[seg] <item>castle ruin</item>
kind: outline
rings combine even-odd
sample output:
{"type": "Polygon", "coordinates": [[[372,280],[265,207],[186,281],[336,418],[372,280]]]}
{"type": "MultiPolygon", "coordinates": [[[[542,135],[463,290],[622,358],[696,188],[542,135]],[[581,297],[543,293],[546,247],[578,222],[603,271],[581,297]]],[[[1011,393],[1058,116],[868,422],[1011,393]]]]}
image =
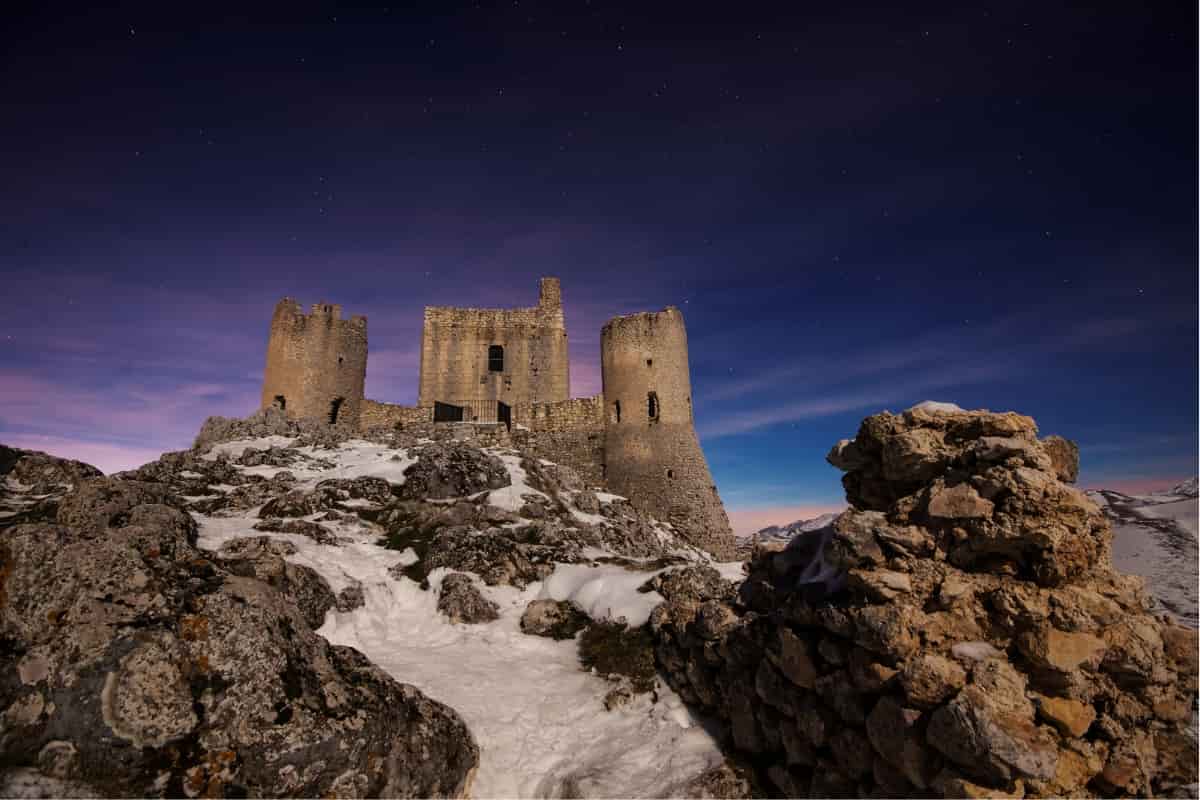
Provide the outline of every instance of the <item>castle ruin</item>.
{"type": "Polygon", "coordinates": [[[596,397],[570,398],[567,335],[558,278],[542,278],[537,307],[510,309],[426,307],[422,332],[419,392],[416,407],[380,402],[363,397],[367,356],[366,317],[342,320],[340,305],[317,304],[308,315],[289,297],[278,303],[271,324],[261,406],[281,408],[290,419],[315,418],[364,430],[436,422],[462,422],[503,425],[514,444],[533,455],[572,467],[590,484],[629,498],[634,507],[672,525],[685,539],[723,559],[734,558],[732,531],[694,429],[686,333],[683,318],[678,308],[616,317],[603,326],[601,339],[602,393],[596,397]]]}

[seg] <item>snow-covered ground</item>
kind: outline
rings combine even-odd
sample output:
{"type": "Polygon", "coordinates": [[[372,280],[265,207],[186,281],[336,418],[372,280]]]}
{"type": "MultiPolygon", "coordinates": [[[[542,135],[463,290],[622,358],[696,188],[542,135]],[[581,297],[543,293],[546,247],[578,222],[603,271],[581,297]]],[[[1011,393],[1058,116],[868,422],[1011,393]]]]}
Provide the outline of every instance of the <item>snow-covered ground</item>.
{"type": "Polygon", "coordinates": [[[1088,495],[1102,507],[1113,523],[1113,562],[1118,569],[1143,576],[1149,591],[1161,606],[1186,624],[1196,627],[1200,621],[1200,600],[1198,596],[1198,567],[1197,524],[1200,508],[1196,495],[1196,483],[1194,479],[1166,491],[1141,495],[1129,495],[1109,490],[1088,491],[1088,495]]]}
{"type": "MultiPolygon", "coordinates": [[[[380,531],[355,518],[334,523],[342,546],[322,545],[302,535],[253,531],[257,508],[233,517],[196,516],[200,526],[200,547],[214,550],[233,538],[264,535],[289,541],[298,549],[288,560],[310,567],[324,577],[336,593],[356,580],[364,586],[365,606],[348,613],[330,611],[318,633],[333,643],[353,646],[399,680],[413,685],[459,712],[473,733],[482,753],[471,793],[477,797],[530,797],[563,796],[640,797],[669,795],[685,782],[723,761],[715,740],[667,686],[659,686],[656,704],[649,695],[638,695],[626,706],[605,712],[601,701],[614,684],[581,669],[575,640],[560,641],[521,633],[518,622],[528,602],[539,597],[570,598],[594,616],[624,616],[633,624],[643,623],[660,596],[636,591],[653,573],[626,571],[613,566],[559,565],[549,578],[520,590],[510,586],[480,587],[500,608],[500,619],[484,625],[451,624],[435,607],[445,570],[431,572],[428,592],[409,579],[389,576],[388,568],[415,556],[377,546],[380,531]]],[[[310,484],[327,477],[379,476],[399,485],[412,458],[405,452],[363,442],[348,442],[336,451],[323,450],[304,454],[333,462],[331,468],[288,467],[299,480],[310,484]]],[[[516,459],[502,457],[519,492],[498,492],[493,502],[511,505],[530,489],[516,459]]],[[[267,442],[251,441],[221,445],[234,456],[247,446],[263,449],[267,442]]],[[[741,564],[716,565],[731,576],[740,576],[741,564]]],[[[267,467],[239,467],[258,474],[267,467]]]]}

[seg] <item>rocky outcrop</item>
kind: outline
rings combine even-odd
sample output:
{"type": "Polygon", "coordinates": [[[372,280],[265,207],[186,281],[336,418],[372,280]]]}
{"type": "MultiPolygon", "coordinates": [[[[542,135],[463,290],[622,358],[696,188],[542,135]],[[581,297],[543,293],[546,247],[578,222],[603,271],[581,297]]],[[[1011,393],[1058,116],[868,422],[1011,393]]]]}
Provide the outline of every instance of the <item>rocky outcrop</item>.
{"type": "Polygon", "coordinates": [[[1064,481],[1077,475],[1077,450],[1065,440],[1040,441],[1032,419],[1020,415],[916,408],[901,415],[879,414],[865,419],[855,439],[838,443],[828,460],[843,470],[849,510],[826,529],[800,534],[785,549],[758,553],[735,599],[702,570],[680,570],[654,587],[668,599],[651,617],[660,669],[686,700],[725,720],[733,747],[752,759],[767,784],[787,796],[997,796],[1162,795],[1196,781],[1197,743],[1189,732],[1197,686],[1197,633],[1152,613],[1140,580],[1113,571],[1108,523],[1095,505],[1064,481]]]}
{"type": "Polygon", "coordinates": [[[196,525],[164,482],[90,478],[60,499],[55,519],[0,528],[0,639],[8,669],[0,670],[0,749],[7,767],[42,776],[28,785],[107,795],[162,796],[282,795],[301,796],[462,796],[479,757],[473,738],[455,711],[390,678],[353,648],[330,645],[311,630],[336,599],[315,573],[284,561],[286,543],[244,538],[229,544],[217,559],[195,548],[196,525]]]}
{"type": "Polygon", "coordinates": [[[477,624],[495,621],[499,616],[499,608],[497,604],[487,599],[473,583],[469,575],[462,573],[451,573],[442,578],[437,607],[453,623],[477,624]]]}
{"type": "Polygon", "coordinates": [[[401,496],[407,499],[444,498],[460,497],[511,485],[509,474],[500,459],[461,442],[427,444],[417,451],[418,461],[405,470],[405,482],[401,490],[401,496]]]}
{"type": "Polygon", "coordinates": [[[590,623],[590,618],[570,601],[547,599],[535,599],[529,603],[520,620],[520,627],[523,632],[531,635],[544,636],[559,640],[572,638],[590,623]]]}

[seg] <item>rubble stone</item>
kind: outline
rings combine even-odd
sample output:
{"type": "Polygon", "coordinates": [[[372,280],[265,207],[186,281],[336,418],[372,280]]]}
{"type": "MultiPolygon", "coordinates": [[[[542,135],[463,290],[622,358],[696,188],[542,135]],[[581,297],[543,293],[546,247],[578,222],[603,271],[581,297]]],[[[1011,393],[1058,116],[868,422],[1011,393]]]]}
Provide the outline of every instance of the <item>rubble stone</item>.
{"type": "Polygon", "coordinates": [[[1196,633],[1151,615],[1140,579],[1112,571],[1110,525],[1094,502],[1068,484],[1078,474],[1077,448],[1056,436],[1038,440],[1035,422],[1027,416],[933,406],[867,417],[853,440],[838,442],[827,459],[847,473],[842,480],[851,507],[826,529],[799,534],[781,548],[757,548],[735,596],[693,570],[670,571],[655,580],[666,602],[651,615],[656,657],[664,678],[686,699],[728,723],[734,748],[760,764],[759,782],[785,795],[860,796],[1024,797],[1185,794],[1198,778],[1193,723],[1198,661],[1196,633]]]}

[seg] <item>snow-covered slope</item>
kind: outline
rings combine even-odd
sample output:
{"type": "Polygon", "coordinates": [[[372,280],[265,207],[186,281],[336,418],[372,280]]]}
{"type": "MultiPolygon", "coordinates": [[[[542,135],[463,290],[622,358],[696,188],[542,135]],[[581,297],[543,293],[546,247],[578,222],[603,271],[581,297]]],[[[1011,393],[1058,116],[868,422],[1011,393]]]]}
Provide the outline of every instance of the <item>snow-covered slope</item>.
{"type": "MultiPolygon", "coordinates": [[[[437,609],[444,568],[429,572],[427,590],[393,568],[416,560],[412,549],[402,552],[379,546],[380,526],[354,512],[374,505],[365,501],[340,501],[338,520],[318,512],[299,519],[326,527],[337,540],[326,544],[304,535],[256,530],[261,506],[194,514],[200,526],[199,546],[215,551],[237,538],[265,536],[290,542],[296,549],[287,559],[317,571],[335,593],[359,583],[365,603],[352,611],[330,610],[318,632],[332,643],[353,646],[391,674],[460,712],[482,751],[471,795],[481,797],[595,796],[640,797],[669,795],[723,759],[716,742],[671,689],[661,685],[653,695],[637,695],[627,704],[606,712],[603,702],[613,683],[581,669],[575,639],[561,641],[522,633],[519,623],[523,610],[535,598],[570,599],[593,617],[623,617],[632,624],[642,624],[661,597],[637,589],[661,569],[641,568],[634,571],[606,562],[620,555],[599,547],[588,563],[556,564],[550,576],[523,587],[477,584],[483,595],[499,606],[499,618],[486,624],[453,624],[437,609]]],[[[381,477],[396,487],[405,483],[404,469],[417,460],[408,450],[352,440],[333,449],[292,448],[302,459],[283,467],[233,464],[238,472],[270,478],[285,469],[296,477],[295,489],[311,489],[326,478],[381,477]]],[[[493,450],[509,473],[510,485],[476,498],[511,513],[521,508],[529,496],[546,495],[530,486],[518,454],[493,450]]],[[[218,445],[207,457],[238,457],[244,448],[287,447],[288,442],[246,440],[218,445]]],[[[605,518],[570,508],[584,524],[605,518]]]]}
{"type": "Polygon", "coordinates": [[[1195,628],[1200,620],[1200,603],[1198,599],[1198,515],[1200,504],[1196,496],[1197,479],[1192,479],[1168,490],[1140,495],[1129,495],[1111,490],[1093,490],[1086,493],[1103,508],[1113,525],[1113,561],[1118,569],[1143,576],[1150,592],[1164,608],[1195,628]]]}

